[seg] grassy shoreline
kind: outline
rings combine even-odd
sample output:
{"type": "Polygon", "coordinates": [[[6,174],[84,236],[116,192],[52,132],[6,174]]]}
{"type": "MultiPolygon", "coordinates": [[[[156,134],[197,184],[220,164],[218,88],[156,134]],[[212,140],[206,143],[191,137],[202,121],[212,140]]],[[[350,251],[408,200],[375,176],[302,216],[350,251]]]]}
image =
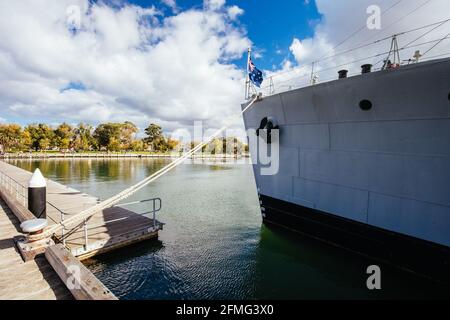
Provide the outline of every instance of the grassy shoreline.
{"type": "MultiPolygon", "coordinates": [[[[75,158],[79,159],[106,158],[176,158],[181,156],[180,153],[165,153],[143,152],[88,152],[72,153],[52,152],[47,152],[15,153],[7,153],[0,155],[0,159],[37,159],[60,158],[75,158]]],[[[214,155],[212,154],[201,153],[193,155],[193,158],[207,158],[212,159],[235,158],[247,157],[246,154],[231,155],[229,154],[220,154],[214,155]]]]}

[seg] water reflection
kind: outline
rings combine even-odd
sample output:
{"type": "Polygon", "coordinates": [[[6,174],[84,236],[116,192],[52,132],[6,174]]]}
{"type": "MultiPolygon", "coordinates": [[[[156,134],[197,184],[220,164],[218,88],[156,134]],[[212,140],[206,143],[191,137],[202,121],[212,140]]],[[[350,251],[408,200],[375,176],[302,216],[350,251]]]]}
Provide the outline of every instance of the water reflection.
{"type": "MultiPolygon", "coordinates": [[[[370,292],[365,287],[367,266],[375,262],[356,255],[283,230],[262,226],[258,199],[252,171],[250,165],[205,161],[195,161],[180,166],[132,197],[129,201],[158,197],[163,199],[163,209],[157,218],[166,224],[157,241],[149,241],[96,257],[88,262],[88,267],[119,297],[125,299],[253,299],[257,298],[278,299],[329,299],[358,298],[362,299],[450,297],[448,288],[432,283],[413,275],[382,264],[382,291],[370,292]]],[[[170,159],[93,159],[87,160],[67,159],[38,161],[16,160],[12,163],[30,171],[39,167],[45,176],[97,197],[106,198],[126,188],[163,167],[170,159]]],[[[148,210],[144,204],[131,209],[141,212],[148,210]]]]}
{"type": "MultiPolygon", "coordinates": [[[[55,180],[71,182],[102,181],[120,180],[126,182],[135,181],[137,174],[136,162],[142,160],[106,159],[59,159],[37,160],[29,160],[13,159],[8,162],[12,164],[32,172],[37,168],[41,170],[44,176],[55,180]]],[[[145,161],[146,174],[148,175],[158,170],[168,163],[169,159],[156,159],[153,161],[145,161]]]]}
{"type": "Polygon", "coordinates": [[[449,288],[444,285],[435,283],[411,273],[405,272],[393,267],[314,240],[295,233],[286,233],[282,228],[262,226],[259,245],[257,249],[257,275],[262,278],[257,281],[256,296],[261,299],[403,299],[426,299],[450,297],[449,288]],[[379,265],[382,271],[382,291],[371,291],[367,289],[366,284],[367,277],[366,272],[367,267],[374,264],[379,265]],[[283,275],[291,275],[287,277],[283,275]]]}

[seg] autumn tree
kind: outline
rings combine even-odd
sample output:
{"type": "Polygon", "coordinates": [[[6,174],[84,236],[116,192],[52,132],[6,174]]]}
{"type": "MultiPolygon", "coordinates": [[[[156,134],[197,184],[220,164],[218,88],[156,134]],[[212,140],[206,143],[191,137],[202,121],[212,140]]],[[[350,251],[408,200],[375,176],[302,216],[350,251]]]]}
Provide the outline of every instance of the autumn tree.
{"type": "Polygon", "coordinates": [[[3,147],[5,151],[16,151],[20,149],[21,147],[21,140],[22,130],[20,125],[16,124],[3,124],[1,125],[0,126],[0,144],[4,146],[3,147]]]}
{"type": "Polygon", "coordinates": [[[97,143],[99,148],[105,148],[110,151],[130,150],[133,149],[132,143],[135,139],[135,136],[138,131],[136,125],[128,121],[123,123],[110,123],[100,124],[95,130],[93,135],[97,143]]]}
{"type": "Polygon", "coordinates": [[[52,142],[54,137],[54,133],[52,129],[48,125],[40,123],[41,124],[31,124],[26,127],[25,130],[29,135],[31,143],[30,146],[32,148],[36,151],[41,150],[46,150],[51,147],[52,142]]]}
{"type": "Polygon", "coordinates": [[[31,136],[29,132],[25,130],[24,129],[21,133],[20,142],[20,149],[29,151],[32,147],[32,141],[31,136]]]}
{"type": "Polygon", "coordinates": [[[93,127],[90,125],[81,123],[77,125],[77,126],[74,130],[74,140],[73,145],[76,151],[86,151],[91,149],[96,148],[96,142],[92,135],[93,131],[93,127]]]}
{"type": "Polygon", "coordinates": [[[5,151],[29,150],[32,149],[36,151],[45,150],[56,147],[61,150],[74,149],[78,151],[95,150],[105,149],[111,151],[131,150],[136,152],[146,150],[149,144],[154,151],[158,151],[165,152],[169,150],[173,150],[179,145],[179,141],[165,138],[162,132],[162,128],[155,124],[151,124],[145,131],[147,136],[143,139],[137,139],[138,127],[131,122],[127,121],[123,123],[107,123],[99,124],[95,129],[90,125],[81,123],[74,127],[67,123],[63,123],[52,129],[49,125],[41,123],[37,124],[31,124],[22,129],[20,125],[12,124],[0,124],[0,143],[5,151]]]}
{"type": "Polygon", "coordinates": [[[135,136],[138,131],[138,129],[134,123],[127,121],[120,125],[120,136],[119,138],[120,142],[120,146],[122,150],[131,150],[132,148],[132,143],[135,139],[135,136]]]}
{"type": "Polygon", "coordinates": [[[58,126],[54,132],[54,145],[58,147],[61,150],[66,150],[70,148],[73,142],[74,134],[73,127],[67,123],[63,123],[58,126]]]}
{"type": "Polygon", "coordinates": [[[95,130],[93,135],[97,143],[99,149],[105,148],[111,151],[116,151],[109,148],[112,147],[116,150],[120,144],[120,132],[121,124],[117,123],[106,123],[104,124],[100,124],[95,130]]]}
{"type": "Polygon", "coordinates": [[[169,138],[167,141],[168,150],[172,151],[176,149],[180,144],[180,141],[173,139],[169,138]]]}
{"type": "Polygon", "coordinates": [[[141,151],[145,150],[146,145],[144,141],[142,140],[133,140],[130,145],[130,150],[135,151],[141,151]]]}
{"type": "Polygon", "coordinates": [[[241,154],[244,149],[244,145],[238,138],[234,137],[230,137],[226,138],[216,138],[214,139],[204,147],[202,151],[205,153],[213,154],[235,154],[233,155],[241,154]]]}

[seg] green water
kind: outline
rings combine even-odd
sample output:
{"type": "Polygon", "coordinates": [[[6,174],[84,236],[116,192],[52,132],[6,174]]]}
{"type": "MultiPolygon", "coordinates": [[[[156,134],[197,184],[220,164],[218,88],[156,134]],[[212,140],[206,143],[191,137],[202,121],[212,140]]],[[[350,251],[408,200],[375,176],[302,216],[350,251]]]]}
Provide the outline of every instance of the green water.
{"type": "MultiPolygon", "coordinates": [[[[366,287],[366,268],[375,262],[333,247],[285,231],[273,230],[262,225],[253,174],[249,164],[213,162],[183,164],[130,199],[135,200],[159,197],[163,199],[163,209],[157,218],[166,224],[158,240],[153,240],[102,255],[88,261],[87,266],[121,299],[307,299],[450,298],[449,289],[423,279],[417,276],[381,264],[382,276],[382,291],[369,291],[366,287]]],[[[83,160],[11,161],[15,165],[31,171],[39,167],[46,177],[101,198],[110,196],[140,180],[165,165],[170,160],[138,159],[116,160],[83,160]]],[[[145,212],[145,206],[139,205],[131,208],[138,212],[145,212]]]]}

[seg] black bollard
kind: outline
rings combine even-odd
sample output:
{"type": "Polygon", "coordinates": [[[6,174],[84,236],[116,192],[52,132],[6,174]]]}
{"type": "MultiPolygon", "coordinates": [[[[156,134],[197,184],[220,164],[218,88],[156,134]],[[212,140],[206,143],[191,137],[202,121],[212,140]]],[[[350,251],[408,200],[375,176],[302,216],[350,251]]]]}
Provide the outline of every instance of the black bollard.
{"type": "Polygon", "coordinates": [[[46,219],[46,182],[40,170],[36,169],[29,181],[28,190],[28,209],[38,218],[46,219]]]}

